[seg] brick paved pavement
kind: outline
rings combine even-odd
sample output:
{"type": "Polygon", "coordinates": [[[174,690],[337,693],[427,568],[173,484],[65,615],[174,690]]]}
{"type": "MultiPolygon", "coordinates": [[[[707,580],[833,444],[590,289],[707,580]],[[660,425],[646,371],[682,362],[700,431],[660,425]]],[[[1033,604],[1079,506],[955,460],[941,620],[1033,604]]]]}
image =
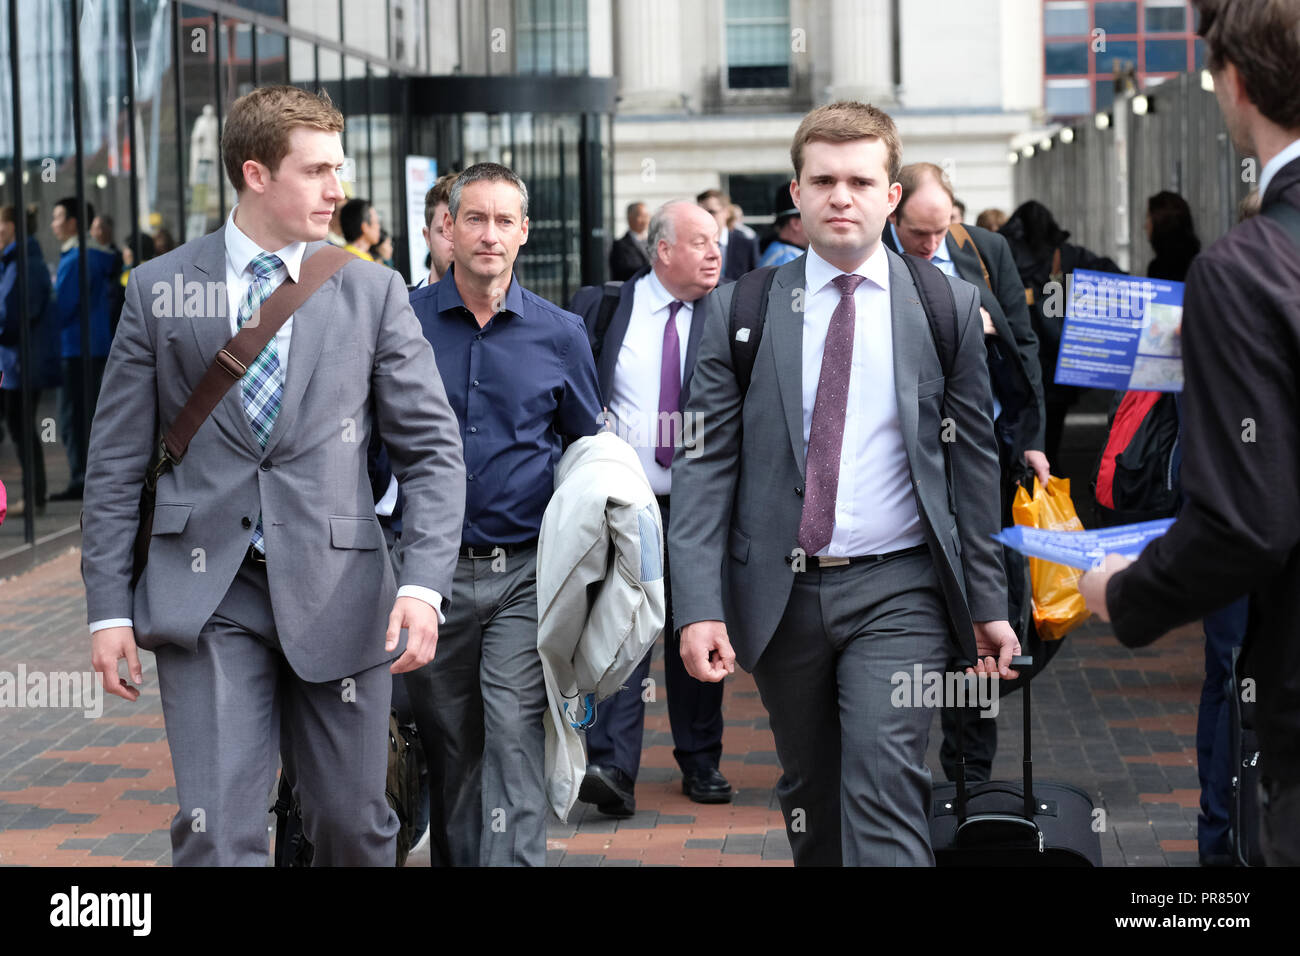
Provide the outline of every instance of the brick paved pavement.
{"type": "MultiPolygon", "coordinates": [[[[1102,840],[1105,865],[1195,865],[1198,794],[1194,734],[1203,655],[1199,631],[1193,627],[1144,650],[1130,651],[1116,644],[1102,624],[1096,621],[1075,632],[1034,686],[1035,777],[1073,782],[1087,789],[1108,815],[1102,840]]],[[[175,809],[171,771],[151,655],[145,653],[143,697],[134,704],[108,696],[101,718],[88,720],[79,709],[0,709],[0,864],[145,865],[170,862],[167,828],[175,809]]],[[[738,792],[731,805],[701,806],[684,798],[673,761],[661,665],[655,665],[659,699],[649,707],[636,817],[617,823],[580,804],[569,824],[552,821],[547,862],[562,865],[789,865],[790,854],[773,788],[779,774],[767,721],[751,678],[742,674],[728,684],[722,769],[738,792]]],[[[70,552],[20,577],[0,582],[0,670],[85,671],[89,666],[78,552],[70,552]]],[[[997,777],[1016,778],[1020,772],[1020,694],[1002,701],[997,777]]],[[[938,725],[935,721],[929,764],[937,769],[938,725]]]]}

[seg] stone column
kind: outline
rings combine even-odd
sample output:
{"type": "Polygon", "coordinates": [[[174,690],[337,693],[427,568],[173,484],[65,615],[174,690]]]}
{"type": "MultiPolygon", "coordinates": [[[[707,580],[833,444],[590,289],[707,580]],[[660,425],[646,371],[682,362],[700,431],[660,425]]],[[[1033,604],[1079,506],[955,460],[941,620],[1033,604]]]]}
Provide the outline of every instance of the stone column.
{"type": "Polygon", "coordinates": [[[619,113],[678,112],[681,108],[681,94],[684,90],[681,48],[681,12],[679,0],[661,0],[661,2],[617,3],[616,29],[619,58],[617,66],[620,84],[619,113]]]}
{"type": "Polygon", "coordinates": [[[889,103],[894,101],[893,0],[831,0],[831,74],[829,86],[829,101],[849,99],[876,104],[889,103]]]}

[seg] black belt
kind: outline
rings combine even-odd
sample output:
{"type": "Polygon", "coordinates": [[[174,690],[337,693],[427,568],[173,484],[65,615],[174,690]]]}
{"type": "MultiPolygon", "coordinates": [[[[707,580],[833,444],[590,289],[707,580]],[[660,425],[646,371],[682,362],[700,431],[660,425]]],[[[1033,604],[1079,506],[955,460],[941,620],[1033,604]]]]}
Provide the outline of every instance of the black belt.
{"type": "Polygon", "coordinates": [[[474,559],[492,559],[502,555],[509,557],[526,550],[535,548],[537,544],[537,538],[518,543],[491,545],[462,545],[459,551],[460,557],[474,559]]]}
{"type": "MultiPolygon", "coordinates": [[[[928,545],[922,544],[915,546],[886,553],[845,557],[810,556],[807,559],[809,568],[816,567],[823,570],[863,563],[873,563],[904,556],[921,553],[928,550],[928,545]]],[[[793,564],[794,558],[788,555],[785,559],[787,564],[793,564]]]]}
{"type": "Polygon", "coordinates": [[[258,552],[250,543],[245,555],[245,560],[256,564],[267,565],[266,555],[258,552]]]}

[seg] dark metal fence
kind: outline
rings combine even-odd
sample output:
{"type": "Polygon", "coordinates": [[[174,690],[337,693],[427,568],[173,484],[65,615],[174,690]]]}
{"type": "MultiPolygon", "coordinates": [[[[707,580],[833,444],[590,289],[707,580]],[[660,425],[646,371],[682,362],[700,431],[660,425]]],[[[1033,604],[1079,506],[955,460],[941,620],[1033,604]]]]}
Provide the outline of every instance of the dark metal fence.
{"type": "Polygon", "coordinates": [[[1052,137],[1052,148],[1018,159],[1013,176],[1017,203],[1036,198],[1051,210],[1060,224],[1072,233],[1072,241],[1113,258],[1133,273],[1144,273],[1152,255],[1143,231],[1147,198],[1163,189],[1180,193],[1191,206],[1198,235],[1206,246],[1236,224],[1238,204],[1254,186],[1259,174],[1253,161],[1245,162],[1230,142],[1214,93],[1203,86],[1201,72],[1175,77],[1145,93],[1149,107],[1145,115],[1134,115],[1131,96],[1117,97],[1106,129],[1099,129],[1092,118],[1072,127],[1073,142],[1063,142],[1061,132],[1052,137]]]}

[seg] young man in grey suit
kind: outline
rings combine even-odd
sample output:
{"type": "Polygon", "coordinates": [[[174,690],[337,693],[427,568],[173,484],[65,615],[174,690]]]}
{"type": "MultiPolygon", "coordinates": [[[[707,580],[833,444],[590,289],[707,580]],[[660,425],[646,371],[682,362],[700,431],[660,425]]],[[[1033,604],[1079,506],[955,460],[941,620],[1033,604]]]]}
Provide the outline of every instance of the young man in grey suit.
{"type": "Polygon", "coordinates": [[[908,267],[880,244],[881,229],[899,199],[900,144],[892,119],[872,106],[842,101],[813,111],[802,121],[792,145],[793,193],[811,243],[808,253],[776,270],[747,392],[742,392],[733,367],[728,318],[734,285],[714,292],[703,306],[704,329],[686,414],[698,422],[694,445],[680,449],[673,461],[674,509],[668,534],[675,612],[686,669],[700,680],[720,680],[739,663],[752,672],[767,708],[783,773],[777,788],[797,865],[932,865],[927,818],[931,778],[924,762],[932,710],[893,704],[894,674],[945,671],[950,658],[1008,678],[1019,646],[1007,621],[1003,571],[997,547],[999,472],[978,297],[970,284],[950,278],[957,308],[957,349],[947,381],[908,267]]]}
{"type": "Polygon", "coordinates": [[[340,188],[342,115],[325,98],[284,86],[259,88],[236,101],[225,123],[221,154],[240,199],[223,228],[133,270],[92,431],[85,499],[83,565],[95,667],[112,693],[135,701],[143,677],[136,646],[153,649],[180,807],[171,827],[174,865],[266,865],[266,807],[279,751],[296,786],[317,865],[393,865],[398,821],[384,798],[391,677],[433,659],[441,605],[450,588],[463,509],[464,470],[458,430],[435,364],[397,273],[361,260],[348,262],[302,304],[199,427],[183,460],[158,482],[148,563],[138,584],[132,585],[132,545],[139,519],[139,496],[159,429],[171,425],[216,354],[283,281],[297,281],[302,264],[322,247],[340,188]],[[400,582],[389,563],[365,468],[371,416],[383,435],[406,501],[400,582]],[[125,657],[131,684],[117,673],[125,657]],[[400,630],[409,635],[399,657],[400,630]]]}

